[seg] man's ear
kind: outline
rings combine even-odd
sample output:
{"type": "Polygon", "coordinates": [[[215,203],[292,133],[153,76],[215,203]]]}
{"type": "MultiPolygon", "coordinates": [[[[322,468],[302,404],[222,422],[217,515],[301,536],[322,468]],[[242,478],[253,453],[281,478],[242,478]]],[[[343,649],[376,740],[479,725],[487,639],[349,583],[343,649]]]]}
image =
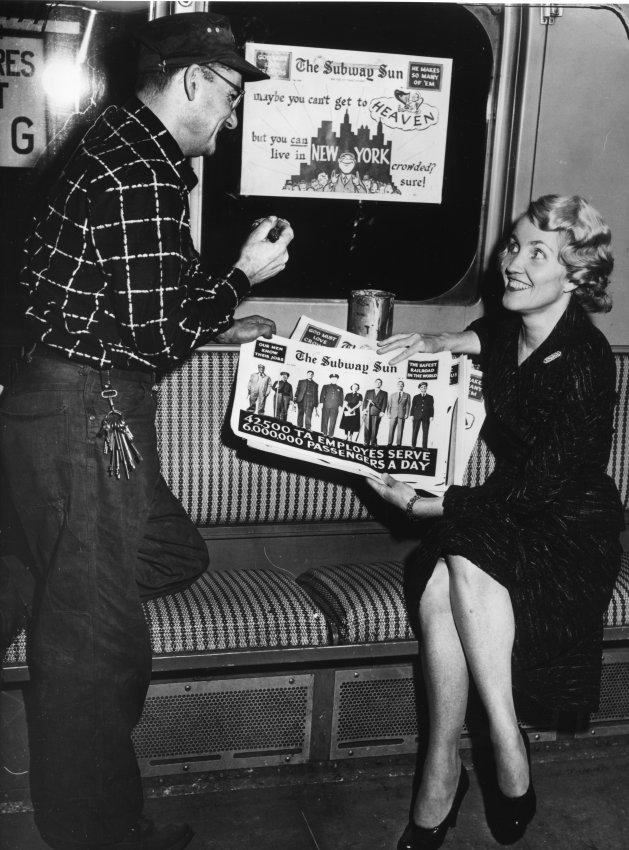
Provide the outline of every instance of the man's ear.
{"type": "Polygon", "coordinates": [[[186,68],[184,75],[184,90],[189,101],[193,101],[197,95],[203,73],[202,68],[196,64],[192,64],[186,68]]]}

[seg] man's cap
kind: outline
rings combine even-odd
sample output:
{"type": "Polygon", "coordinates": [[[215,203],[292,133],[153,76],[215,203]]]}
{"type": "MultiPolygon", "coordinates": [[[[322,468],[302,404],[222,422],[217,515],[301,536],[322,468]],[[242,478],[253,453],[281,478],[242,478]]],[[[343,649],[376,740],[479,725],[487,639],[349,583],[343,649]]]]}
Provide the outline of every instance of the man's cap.
{"type": "Polygon", "coordinates": [[[256,81],[269,79],[268,75],[250,63],[237,51],[229,20],[226,16],[205,12],[192,12],[159,17],[140,26],[133,32],[138,45],[138,72],[153,71],[185,67],[192,64],[220,63],[240,73],[245,81],[256,81]]]}
{"type": "Polygon", "coordinates": [[[339,377],[339,375],[337,374],[332,374],[329,376],[331,379],[334,378],[338,379],[339,377]]]}
{"type": "Polygon", "coordinates": [[[280,376],[284,376],[289,377],[289,373],[284,371],[285,372],[280,372],[280,376]]]}

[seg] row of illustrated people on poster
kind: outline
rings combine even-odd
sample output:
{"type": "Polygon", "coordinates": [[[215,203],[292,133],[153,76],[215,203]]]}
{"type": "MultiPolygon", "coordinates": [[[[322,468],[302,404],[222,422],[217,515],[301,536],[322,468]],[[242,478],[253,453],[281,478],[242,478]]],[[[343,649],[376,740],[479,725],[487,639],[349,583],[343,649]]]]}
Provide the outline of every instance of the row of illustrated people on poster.
{"type": "Polygon", "coordinates": [[[314,379],[314,372],[310,371],[293,386],[288,372],[282,371],[275,381],[266,371],[265,364],[259,364],[256,372],[251,375],[248,384],[248,411],[269,415],[280,421],[288,421],[290,411],[296,411],[295,425],[306,429],[318,431],[329,437],[339,436],[342,431],[346,440],[358,442],[361,437],[365,445],[384,444],[384,433],[378,438],[382,418],[388,417],[387,445],[409,445],[409,434],[404,441],[405,424],[411,419],[410,445],[416,446],[421,433],[421,448],[428,448],[429,428],[434,416],[434,397],[427,392],[428,383],[420,380],[414,397],[406,390],[404,381],[397,381],[397,391],[389,392],[382,389],[382,380],[375,378],[373,386],[363,391],[359,383],[353,383],[347,392],[338,384],[339,374],[331,373],[326,384],[320,387],[314,379]]]}

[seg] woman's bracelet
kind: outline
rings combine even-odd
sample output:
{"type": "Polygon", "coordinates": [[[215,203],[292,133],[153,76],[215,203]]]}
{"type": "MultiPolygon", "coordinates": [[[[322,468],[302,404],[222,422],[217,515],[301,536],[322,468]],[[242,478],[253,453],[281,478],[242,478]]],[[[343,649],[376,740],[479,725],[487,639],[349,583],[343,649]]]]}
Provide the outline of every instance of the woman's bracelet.
{"type": "Polygon", "coordinates": [[[407,504],[406,509],[406,515],[409,521],[411,522],[420,520],[421,518],[416,516],[413,512],[413,507],[416,502],[422,498],[419,494],[414,494],[410,499],[407,504]]]}

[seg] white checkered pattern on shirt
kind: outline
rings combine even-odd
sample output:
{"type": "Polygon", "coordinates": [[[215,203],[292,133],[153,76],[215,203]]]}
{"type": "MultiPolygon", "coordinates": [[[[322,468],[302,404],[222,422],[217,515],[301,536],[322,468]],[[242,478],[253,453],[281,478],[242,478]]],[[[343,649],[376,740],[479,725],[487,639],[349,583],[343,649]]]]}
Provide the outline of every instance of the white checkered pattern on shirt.
{"type": "Polygon", "coordinates": [[[236,268],[216,277],[204,273],[190,236],[188,194],[197,180],[176,142],[152,111],[135,98],[124,107],[109,107],[87,133],[47,199],[26,246],[22,283],[26,289],[27,317],[35,339],[73,359],[98,367],[167,369],[228,326],[234,309],[250,288],[246,276],[236,268]]]}

